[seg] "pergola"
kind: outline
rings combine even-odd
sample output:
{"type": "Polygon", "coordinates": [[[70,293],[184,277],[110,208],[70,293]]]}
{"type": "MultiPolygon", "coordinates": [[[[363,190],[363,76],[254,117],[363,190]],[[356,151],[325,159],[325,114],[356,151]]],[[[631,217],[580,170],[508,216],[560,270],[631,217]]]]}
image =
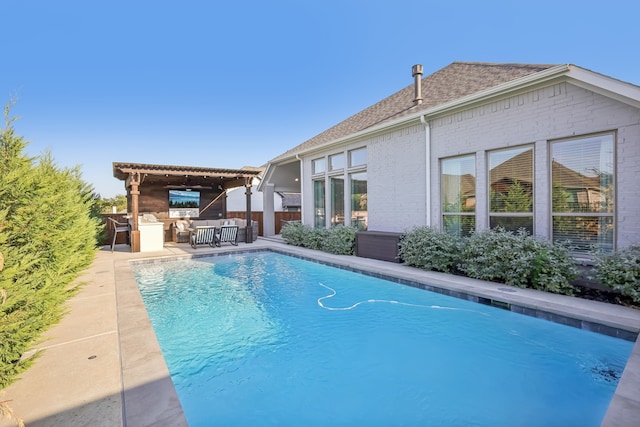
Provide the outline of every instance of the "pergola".
{"type": "Polygon", "coordinates": [[[247,167],[239,169],[211,168],[188,166],[180,166],[113,162],[113,176],[118,179],[124,181],[127,194],[128,205],[127,210],[131,218],[131,244],[132,252],[140,252],[140,236],[138,226],[138,220],[141,188],[155,188],[179,190],[197,190],[206,191],[211,193],[220,192],[217,197],[208,205],[213,203],[229,189],[242,186],[246,187],[246,211],[247,217],[246,242],[252,242],[251,208],[251,192],[252,180],[261,173],[261,169],[247,167]]]}

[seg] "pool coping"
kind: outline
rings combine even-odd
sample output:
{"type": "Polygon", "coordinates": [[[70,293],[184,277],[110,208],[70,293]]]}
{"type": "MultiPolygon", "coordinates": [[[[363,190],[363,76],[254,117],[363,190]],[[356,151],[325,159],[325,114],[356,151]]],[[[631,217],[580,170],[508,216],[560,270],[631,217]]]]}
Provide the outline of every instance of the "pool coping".
{"type": "Polygon", "coordinates": [[[162,425],[187,426],[186,420],[133,275],[132,264],[171,261],[178,259],[222,256],[237,253],[271,251],[361,273],[484,304],[492,305],[519,313],[636,342],[603,422],[605,427],[631,425],[640,413],[640,400],[636,392],[640,379],[640,310],[528,289],[514,288],[501,284],[417,269],[404,265],[351,256],[342,256],[275,243],[253,248],[229,248],[222,251],[153,257],[116,262],[116,292],[122,367],[124,425],[162,425]]]}

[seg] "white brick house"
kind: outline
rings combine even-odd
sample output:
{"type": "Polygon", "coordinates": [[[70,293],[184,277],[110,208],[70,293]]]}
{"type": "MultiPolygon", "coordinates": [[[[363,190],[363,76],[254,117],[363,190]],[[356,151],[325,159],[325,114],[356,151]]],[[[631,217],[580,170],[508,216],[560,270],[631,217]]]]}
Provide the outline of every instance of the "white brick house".
{"type": "MultiPolygon", "coordinates": [[[[421,76],[422,66],[413,67],[414,83],[270,161],[260,186],[266,197],[273,191],[302,191],[302,223],[324,227],[339,223],[366,227],[370,230],[403,232],[416,226],[429,225],[459,234],[500,225],[510,229],[523,227],[537,236],[555,240],[572,239],[577,253],[584,252],[592,245],[609,250],[640,242],[640,87],[572,65],[497,64],[456,62],[426,77],[421,76]]],[[[265,202],[265,235],[274,234],[265,202]]]]}
{"type": "MultiPolygon", "coordinates": [[[[246,195],[246,188],[243,186],[228,189],[226,193],[226,201],[227,211],[232,212],[241,212],[246,211],[247,202],[246,195]]],[[[251,208],[252,212],[259,212],[263,211],[263,194],[256,190],[261,180],[260,177],[254,177],[252,181],[251,208]]],[[[278,193],[274,195],[273,207],[276,212],[283,211],[283,196],[278,193]]]]}

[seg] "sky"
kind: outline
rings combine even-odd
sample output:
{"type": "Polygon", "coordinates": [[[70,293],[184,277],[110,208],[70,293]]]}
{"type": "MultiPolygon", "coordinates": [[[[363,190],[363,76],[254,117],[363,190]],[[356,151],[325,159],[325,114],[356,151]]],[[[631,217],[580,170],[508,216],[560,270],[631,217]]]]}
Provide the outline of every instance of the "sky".
{"type": "Polygon", "coordinates": [[[10,112],[16,133],[28,140],[27,155],[36,156],[49,152],[60,169],[80,166],[83,180],[105,199],[126,193],[123,182],[113,177],[112,162],[122,162],[229,168],[264,165],[273,158],[412,83],[411,66],[422,63],[425,77],[455,61],[520,63],[573,64],[640,86],[640,3],[636,0],[611,0],[604,2],[550,0],[460,0],[456,1],[404,0],[275,0],[213,1],[113,0],[102,2],[79,0],[0,0],[2,43],[0,51],[0,100],[3,106],[15,100],[10,112]]]}

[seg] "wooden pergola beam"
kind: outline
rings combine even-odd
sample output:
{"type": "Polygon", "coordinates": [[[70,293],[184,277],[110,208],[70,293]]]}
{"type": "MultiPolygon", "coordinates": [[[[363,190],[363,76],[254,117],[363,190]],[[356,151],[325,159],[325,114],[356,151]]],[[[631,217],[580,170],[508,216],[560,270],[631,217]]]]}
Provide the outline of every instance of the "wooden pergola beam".
{"type": "Polygon", "coordinates": [[[167,179],[167,185],[188,188],[197,187],[206,184],[220,185],[222,190],[244,186],[247,199],[247,218],[246,243],[252,242],[251,197],[251,188],[253,179],[261,174],[261,168],[232,169],[163,165],[131,163],[119,163],[113,162],[113,177],[125,181],[125,186],[127,193],[127,198],[131,200],[131,246],[132,252],[140,252],[140,234],[138,224],[140,186],[148,179],[167,179]],[[188,178],[199,178],[196,183],[189,183],[188,178]],[[187,180],[184,184],[182,179],[187,180]]]}

